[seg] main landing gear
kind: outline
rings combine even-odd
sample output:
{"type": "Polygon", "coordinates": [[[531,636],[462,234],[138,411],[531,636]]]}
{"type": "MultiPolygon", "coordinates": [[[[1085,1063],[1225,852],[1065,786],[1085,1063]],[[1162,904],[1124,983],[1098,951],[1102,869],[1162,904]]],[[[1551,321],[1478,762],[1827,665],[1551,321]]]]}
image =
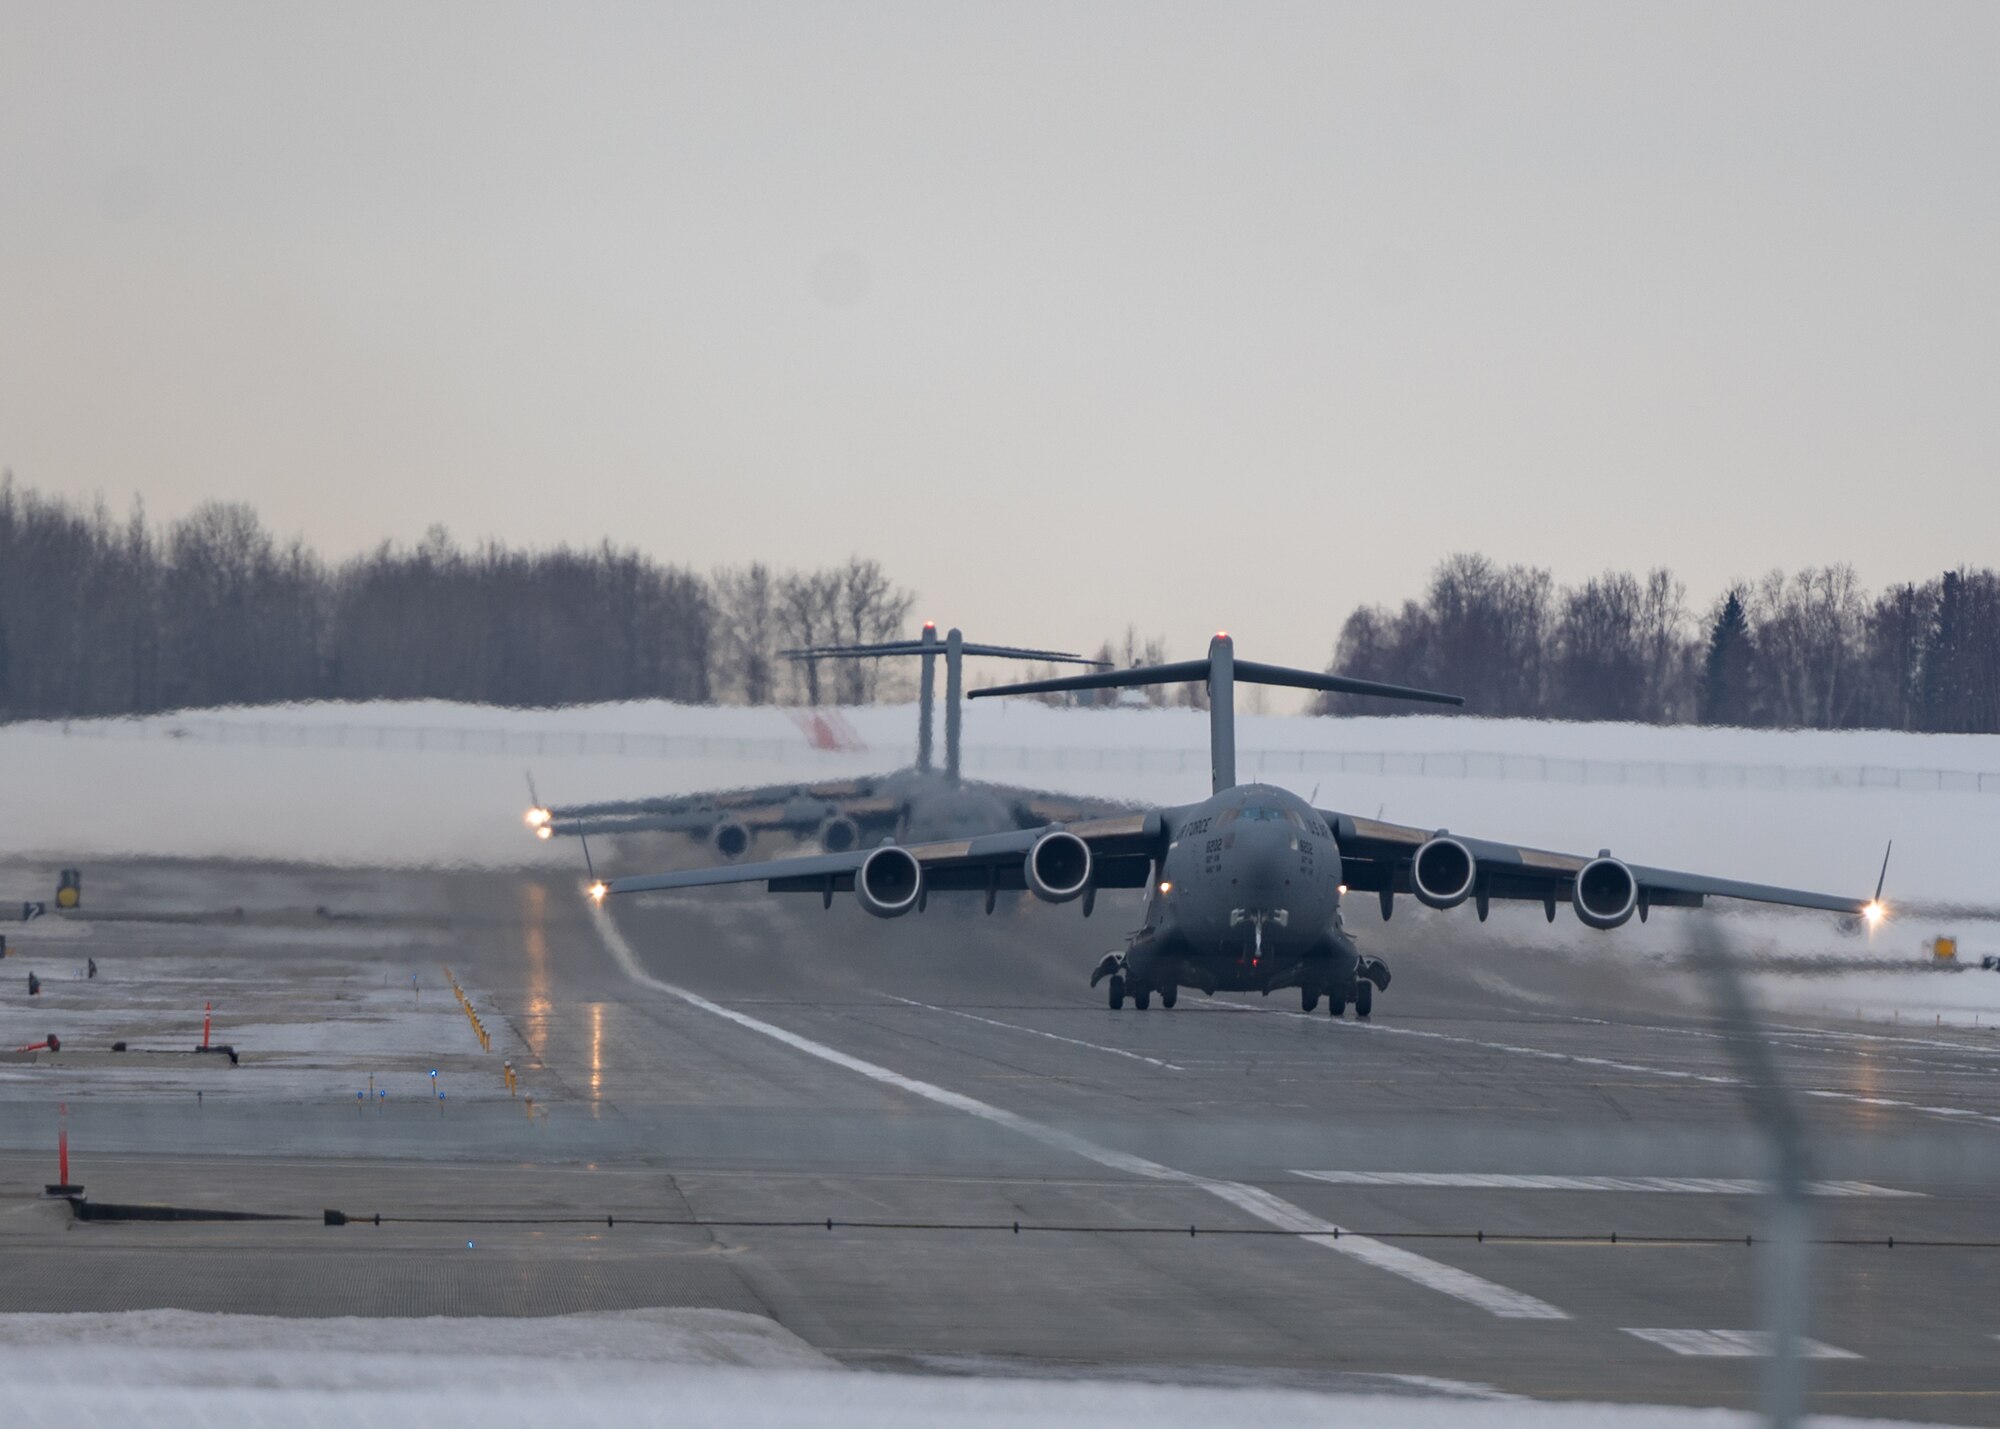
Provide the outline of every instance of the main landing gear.
{"type": "MultiPolygon", "coordinates": [[[[1374,985],[1366,979],[1360,979],[1355,985],[1352,999],[1357,1019],[1366,1020],[1371,1016],[1374,985]]],[[[1328,1011],[1330,1016],[1340,1019],[1345,1013],[1349,999],[1345,992],[1329,992],[1328,997],[1328,1011]]],[[[1316,1009],[1320,998],[1319,990],[1301,987],[1301,1010],[1309,1014],[1316,1009]]]]}
{"type": "MultiPolygon", "coordinates": [[[[1108,1006],[1113,1010],[1122,1010],[1129,995],[1135,1009],[1142,1011],[1149,1010],[1154,990],[1142,984],[1129,987],[1123,975],[1113,975],[1108,982],[1108,1006]]],[[[1172,1009],[1177,1003],[1177,987],[1159,988],[1160,1001],[1163,1008],[1172,1009]]]]}
{"type": "Polygon", "coordinates": [[[1093,971],[1091,982],[1094,987],[1099,981],[1107,981],[1107,1005],[1112,1010],[1123,1010],[1128,996],[1137,1010],[1149,1010],[1153,993],[1157,990],[1163,1008],[1171,1009],[1177,1004],[1178,988],[1174,983],[1159,987],[1129,979],[1129,967],[1122,953],[1110,953],[1104,957],[1093,971]]]}

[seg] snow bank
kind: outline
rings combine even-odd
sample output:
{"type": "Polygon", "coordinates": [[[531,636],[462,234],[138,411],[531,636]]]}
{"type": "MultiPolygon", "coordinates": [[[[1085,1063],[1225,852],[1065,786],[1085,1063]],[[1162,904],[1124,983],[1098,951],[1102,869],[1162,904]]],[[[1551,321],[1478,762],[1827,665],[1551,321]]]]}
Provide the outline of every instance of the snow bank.
{"type": "MultiPolygon", "coordinates": [[[[356,865],[575,865],[576,851],[561,841],[538,846],[521,823],[531,771],[544,801],[565,802],[817,779],[888,770],[912,757],[914,708],[875,707],[839,712],[862,748],[817,749],[791,711],[639,703],[531,712],[420,701],[186,713],[143,720],[0,726],[7,818],[0,820],[0,855],[82,859],[128,853],[297,860],[356,865]]],[[[1790,732],[1563,724],[1436,717],[1329,719],[1245,715],[1239,726],[1243,768],[1339,809],[1584,852],[1607,846],[1630,858],[1814,887],[1871,889],[1884,840],[1898,840],[1890,891],[1905,900],[2000,906],[2000,880],[1984,850],[2000,845],[2000,738],[1878,732],[1790,732]]],[[[1206,792],[1205,716],[1192,710],[1083,710],[1001,700],[970,705],[966,717],[967,769],[988,778],[1140,802],[1185,802],[1206,792]]]]}
{"type": "MultiPolygon", "coordinates": [[[[1738,1412],[1642,1406],[1560,1404],[1438,1395],[1341,1395],[1085,1381],[1061,1382],[844,1373],[780,1327],[755,1316],[709,1310],[653,1310],[538,1319],[294,1320],[157,1310],[111,1315],[0,1315],[0,1414],[6,1423],[58,1423],[77,1429],[145,1424],[317,1425],[400,1424],[487,1429],[492,1424],[740,1426],[744,1429],[928,1429],[940,1425],[1038,1429],[1053,1423],[1087,1423],[1113,1429],[1206,1429],[1213,1424],[1373,1425],[1388,1429],[1583,1429],[1747,1429],[1759,1420],[1738,1412]]],[[[1891,1422],[1823,1418],[1808,1422],[1827,1427],[1891,1422]]]]}

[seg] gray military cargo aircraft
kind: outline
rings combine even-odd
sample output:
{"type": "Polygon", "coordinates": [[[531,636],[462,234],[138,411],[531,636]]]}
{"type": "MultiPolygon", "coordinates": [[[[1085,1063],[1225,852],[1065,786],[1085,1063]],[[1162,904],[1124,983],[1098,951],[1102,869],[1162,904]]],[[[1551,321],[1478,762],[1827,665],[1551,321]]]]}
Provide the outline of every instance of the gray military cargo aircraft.
{"type": "Polygon", "coordinates": [[[1401,893],[1439,910],[1471,902],[1483,922],[1494,899],[1540,902],[1550,922],[1565,901],[1587,927],[1610,931],[1659,907],[1699,907],[1710,897],[1759,901],[1879,920],[1881,903],[1630,864],[1602,849],[1595,857],[1550,852],[1318,809],[1284,788],[1235,781],[1234,686],[1240,682],[1457,705],[1455,696],[1236,659],[1229,636],[1217,635],[1203,660],[1020,683],[974,691],[972,698],[1203,681],[1209,693],[1212,795],[1197,803],[1061,826],[716,869],[621,878],[591,884],[592,897],[762,880],[770,891],[818,893],[829,908],[836,892],[852,892],[866,912],[885,918],[922,910],[933,890],[984,890],[989,913],[999,892],[1024,889],[1049,902],[1079,901],[1087,916],[1100,888],[1144,888],[1144,924],[1094,966],[1090,983],[1108,982],[1109,1006],[1147,1008],[1154,993],[1171,1009],[1182,987],[1266,993],[1295,986],[1308,1013],[1325,997],[1332,1015],[1370,1016],[1374,994],[1390,985],[1383,961],[1362,953],[1345,926],[1341,897],[1350,892],[1374,893],[1386,920],[1401,893]]]}
{"type": "Polygon", "coordinates": [[[940,639],[934,623],[926,622],[918,638],[873,645],[827,646],[782,652],[796,660],[917,657],[921,660],[918,752],[915,767],[849,779],[562,806],[530,808],[526,820],[538,837],[673,831],[703,843],[723,861],[743,858],[761,833],[816,840],[825,853],[841,853],[875,844],[886,835],[903,842],[968,835],[1010,828],[1035,828],[1130,807],[963,779],[961,753],[963,660],[972,657],[1097,666],[1102,663],[1073,653],[970,643],[955,628],[940,639]],[[935,663],[941,657],[946,667],[944,767],[939,773],[933,759],[935,663]]]}

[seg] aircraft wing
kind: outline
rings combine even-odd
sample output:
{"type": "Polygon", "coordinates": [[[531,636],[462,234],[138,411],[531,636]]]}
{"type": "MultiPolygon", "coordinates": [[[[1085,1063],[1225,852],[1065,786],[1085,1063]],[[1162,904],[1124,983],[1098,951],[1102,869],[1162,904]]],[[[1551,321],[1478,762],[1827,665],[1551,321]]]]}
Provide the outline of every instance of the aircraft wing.
{"type": "Polygon", "coordinates": [[[1126,801],[1069,795],[1042,790],[983,782],[967,785],[988,792],[1008,807],[1023,827],[1038,830],[1050,824],[1070,824],[1143,812],[1143,806],[1126,801]]]}
{"type": "MultiPolygon", "coordinates": [[[[880,781],[871,776],[810,784],[786,784],[633,799],[549,806],[546,811],[552,823],[564,824],[605,817],[656,817],[716,815],[813,800],[827,802],[872,798],[880,781]]],[[[650,825],[654,827],[675,828],[679,825],[650,825]]]]}
{"type": "MultiPolygon", "coordinates": [[[[851,892],[857,872],[874,849],[612,879],[601,886],[613,895],[740,883],[764,883],[770,892],[851,892]]],[[[1018,830],[975,837],[904,846],[922,865],[926,892],[1024,889],[1023,859],[1046,830],[1018,830]]],[[[1158,814],[1137,813],[1114,818],[1088,820],[1068,825],[1066,830],[1083,839],[1092,849],[1092,888],[1137,888],[1145,886],[1152,863],[1164,846],[1163,824],[1158,814]]]]}
{"type": "MultiPolygon", "coordinates": [[[[1873,906],[1870,899],[1822,893],[1633,864],[1628,865],[1637,883],[1640,910],[1661,906],[1699,907],[1712,896],[1862,916],[1873,906]]],[[[1319,809],[1334,834],[1342,855],[1344,883],[1354,891],[1410,893],[1410,861],[1418,848],[1433,836],[1433,831],[1319,809]]],[[[1486,898],[1537,901],[1549,906],[1568,899],[1576,875],[1592,858],[1523,847],[1454,834],[1448,835],[1473,853],[1486,898]]]]}
{"type": "Polygon", "coordinates": [[[835,805],[807,799],[727,808],[697,808],[682,812],[643,813],[566,818],[559,810],[549,826],[553,835],[607,835],[651,831],[680,832],[700,839],[722,822],[736,823],[754,832],[780,829],[804,835],[816,831],[829,817],[846,816],[863,829],[893,827],[903,806],[898,800],[881,797],[851,800],[835,805]]]}

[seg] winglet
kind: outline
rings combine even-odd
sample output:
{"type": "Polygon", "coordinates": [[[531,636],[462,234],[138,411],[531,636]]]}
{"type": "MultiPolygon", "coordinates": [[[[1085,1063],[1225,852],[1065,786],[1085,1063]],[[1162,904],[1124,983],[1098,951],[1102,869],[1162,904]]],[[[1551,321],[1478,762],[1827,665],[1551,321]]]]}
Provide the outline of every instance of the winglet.
{"type": "Polygon", "coordinates": [[[550,837],[549,825],[552,819],[552,811],[540,801],[533,779],[531,770],[524,771],[531,800],[531,804],[524,817],[527,825],[539,838],[546,839],[550,837]]]}
{"type": "Polygon", "coordinates": [[[1888,910],[1882,899],[1890,855],[1893,849],[1893,840],[1890,840],[1885,848],[1885,853],[1873,899],[1863,908],[1863,918],[1867,927],[1871,931],[1882,922],[1887,915],[1888,910]]]}
{"type": "Polygon", "coordinates": [[[587,835],[580,834],[579,838],[586,864],[586,868],[590,881],[587,891],[594,905],[601,905],[609,889],[607,884],[595,874],[594,867],[588,850],[587,835]]]}

